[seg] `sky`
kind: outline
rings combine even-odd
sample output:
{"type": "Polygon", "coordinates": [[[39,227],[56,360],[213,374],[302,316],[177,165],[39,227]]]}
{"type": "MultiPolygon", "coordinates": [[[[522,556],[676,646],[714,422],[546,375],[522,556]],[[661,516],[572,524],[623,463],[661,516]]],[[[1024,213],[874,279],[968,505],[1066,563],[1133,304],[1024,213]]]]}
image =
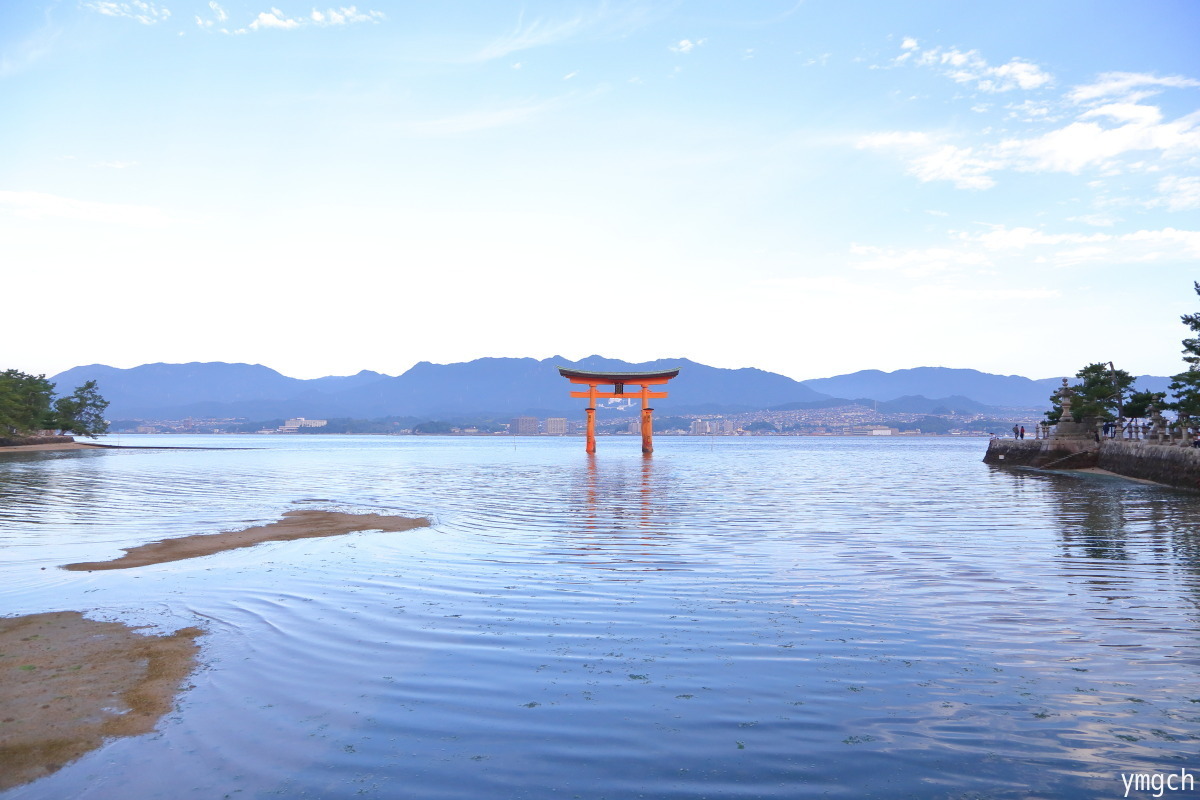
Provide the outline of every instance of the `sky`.
{"type": "Polygon", "coordinates": [[[1007,2],[794,0],[744,2],[428,0],[338,6],[271,0],[62,0],[2,4],[0,13],[0,367],[51,375],[76,365],[212,361],[260,363],[300,379],[373,370],[395,376],[419,361],[450,363],[490,356],[578,359],[594,353],[635,362],[680,356],[718,367],[758,367],[802,380],[858,371],[940,365],[1039,378],[1072,374],[1088,363],[1107,360],[1137,375],[1182,372],[1180,316],[1200,306],[1200,46],[1200,4],[1191,0],[1007,2]]]}

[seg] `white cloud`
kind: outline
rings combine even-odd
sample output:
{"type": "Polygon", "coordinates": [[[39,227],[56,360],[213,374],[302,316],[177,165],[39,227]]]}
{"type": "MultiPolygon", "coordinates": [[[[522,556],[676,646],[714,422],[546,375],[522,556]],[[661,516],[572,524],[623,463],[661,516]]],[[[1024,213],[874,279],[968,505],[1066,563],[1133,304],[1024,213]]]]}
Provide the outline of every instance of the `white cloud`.
{"type": "Polygon", "coordinates": [[[946,180],[954,182],[957,187],[969,189],[987,189],[995,185],[995,181],[986,174],[999,166],[994,160],[977,153],[971,148],[965,148],[943,143],[927,134],[920,132],[892,132],[861,137],[856,144],[861,149],[890,149],[899,151],[908,157],[908,172],[923,182],[946,180]]]}
{"type": "MultiPolygon", "coordinates": [[[[969,146],[948,140],[948,136],[916,131],[893,131],[860,136],[856,142],[858,148],[893,149],[907,162],[908,172],[925,182],[948,180],[960,188],[987,189],[997,183],[991,174],[1003,170],[1079,174],[1088,169],[1107,175],[1168,171],[1174,165],[1195,165],[1200,148],[1200,110],[1169,121],[1158,106],[1131,101],[1128,92],[1123,96],[1075,110],[1075,119],[1061,126],[1037,135],[979,142],[969,146]]],[[[1028,102],[1007,106],[1009,117],[1024,116],[1027,121],[1044,124],[1055,122],[1050,105],[1028,102]]],[[[1109,79],[1095,84],[1117,93],[1144,84],[1148,77],[1123,75],[1121,80],[1109,79]]],[[[1169,208],[1190,208],[1187,190],[1168,190],[1179,198],[1161,202],[1169,208]]],[[[985,128],[980,134],[985,137],[991,132],[985,128]]],[[[1183,85],[1181,78],[1171,85],[1183,85]]],[[[968,54],[958,54],[969,62],[968,54]]]]}
{"type": "Polygon", "coordinates": [[[1015,57],[1003,65],[991,66],[976,50],[964,51],[953,48],[948,49],[938,48],[920,51],[915,40],[905,39],[901,47],[906,51],[893,62],[899,64],[915,56],[914,63],[933,68],[960,84],[973,84],[978,90],[993,93],[1010,91],[1015,89],[1030,90],[1046,87],[1053,83],[1053,77],[1034,63],[1015,57]]]}
{"type": "Polygon", "coordinates": [[[168,222],[168,218],[161,210],[150,207],[79,200],[38,192],[0,191],[0,208],[6,209],[15,215],[27,220],[59,219],[139,227],[160,227],[168,222]]]}
{"type": "Polygon", "coordinates": [[[1195,210],[1200,209],[1200,177],[1192,176],[1185,177],[1175,176],[1168,176],[1160,180],[1157,187],[1162,197],[1153,205],[1162,205],[1172,211],[1195,210]]]}
{"type": "Polygon", "coordinates": [[[577,71],[573,71],[563,76],[562,80],[569,80],[577,76],[578,72],[577,71]]]}
{"type": "Polygon", "coordinates": [[[273,7],[269,12],[263,12],[259,13],[255,20],[247,27],[251,30],[274,29],[282,29],[286,30],[298,28],[301,24],[301,20],[283,17],[283,12],[273,7]]]}
{"type": "MultiPolygon", "coordinates": [[[[367,22],[377,23],[385,19],[385,13],[375,10],[359,11],[355,5],[325,9],[324,11],[314,8],[307,17],[288,17],[280,9],[272,7],[269,11],[258,13],[252,22],[247,26],[231,30],[225,27],[218,28],[221,33],[234,35],[271,29],[278,30],[294,30],[307,26],[328,27],[367,22]]],[[[228,12],[214,0],[210,0],[209,5],[214,18],[206,19],[199,16],[195,17],[196,25],[208,30],[228,20],[228,12]]]]}
{"type": "Polygon", "coordinates": [[[1052,233],[1029,227],[1009,227],[997,225],[982,233],[957,232],[951,234],[949,243],[925,248],[892,248],[854,244],[850,248],[850,265],[858,269],[893,272],[910,279],[952,273],[991,274],[1034,266],[1068,268],[1084,265],[1124,266],[1132,264],[1187,263],[1200,257],[1200,232],[1167,228],[1160,230],[1144,230],[1122,235],[1103,233],[1052,233]]]}
{"type": "Polygon", "coordinates": [[[1115,168],[1110,162],[1127,153],[1145,151],[1156,151],[1168,157],[1200,149],[1200,114],[1194,114],[1169,122],[1163,122],[1161,111],[1154,107],[1122,103],[1103,106],[1084,113],[1076,122],[1034,138],[1008,140],[1000,143],[995,150],[1015,167],[1027,171],[1058,171],[1076,174],[1088,166],[1115,168]],[[1106,127],[1090,119],[1103,117],[1123,123],[1115,127],[1106,127]]]}
{"type": "Polygon", "coordinates": [[[943,145],[932,152],[915,158],[910,163],[908,171],[923,182],[942,180],[952,181],[958,188],[973,189],[987,189],[995,185],[995,181],[986,174],[997,168],[996,161],[978,157],[971,148],[962,148],[951,145],[943,145]]]}
{"type": "Polygon", "coordinates": [[[693,41],[686,39],[682,39],[676,44],[670,45],[669,48],[672,52],[683,54],[687,54],[696,48],[704,44],[706,40],[700,39],[693,41]]]}
{"type": "Polygon", "coordinates": [[[1101,74],[1095,82],[1075,87],[1066,96],[1073,102],[1082,104],[1112,98],[1119,98],[1129,102],[1135,102],[1158,93],[1164,88],[1183,88],[1200,86],[1200,81],[1180,76],[1160,77],[1143,73],[1110,72],[1101,74]]]}
{"type": "Polygon", "coordinates": [[[342,25],[365,22],[377,22],[383,19],[385,15],[379,11],[373,11],[359,12],[355,6],[335,8],[322,12],[314,8],[310,16],[311,20],[316,24],[323,26],[342,25]]]}
{"type": "Polygon", "coordinates": [[[148,25],[169,19],[172,14],[169,9],[144,0],[130,0],[126,2],[118,2],[114,0],[90,0],[90,2],[84,2],[83,6],[104,15],[132,19],[140,23],[148,25]]]}

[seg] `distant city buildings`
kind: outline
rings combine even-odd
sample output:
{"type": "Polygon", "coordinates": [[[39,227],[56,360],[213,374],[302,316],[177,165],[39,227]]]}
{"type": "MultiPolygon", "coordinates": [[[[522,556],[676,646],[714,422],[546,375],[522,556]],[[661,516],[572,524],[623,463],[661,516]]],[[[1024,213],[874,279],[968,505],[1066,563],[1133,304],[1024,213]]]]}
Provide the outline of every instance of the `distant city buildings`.
{"type": "Polygon", "coordinates": [[[282,433],[295,433],[301,428],[314,428],[325,427],[327,424],[327,420],[323,420],[299,418],[285,420],[285,424],[277,428],[277,432],[282,433]]]}
{"type": "MultiPolygon", "coordinates": [[[[882,413],[867,405],[849,405],[833,407],[735,413],[718,416],[685,414],[660,418],[665,427],[656,432],[663,435],[726,436],[736,435],[843,436],[979,435],[1009,430],[1014,423],[1030,426],[1036,422],[1036,411],[1029,409],[1007,409],[993,416],[965,414],[882,413]]],[[[443,421],[418,423],[377,421],[376,425],[348,427],[343,420],[330,421],[297,417],[285,420],[283,425],[267,427],[243,418],[187,418],[179,420],[131,420],[112,424],[112,432],[152,434],[177,433],[330,433],[395,434],[430,433],[466,435],[490,435],[504,432],[506,426],[498,420],[443,421]],[[431,424],[434,428],[414,430],[431,424]]],[[[582,414],[577,417],[552,417],[544,420],[531,416],[514,417],[507,425],[508,433],[521,436],[552,435],[579,435],[584,430],[582,414]]],[[[640,430],[636,406],[630,412],[608,416],[598,425],[600,435],[636,435],[640,430]]]]}
{"type": "Polygon", "coordinates": [[[539,432],[539,419],[535,417],[524,416],[511,419],[509,429],[509,433],[515,435],[537,435],[539,432]]]}
{"type": "Polygon", "coordinates": [[[733,420],[721,419],[707,419],[697,418],[692,421],[689,431],[691,435],[732,435],[738,433],[738,426],[733,420]]]}

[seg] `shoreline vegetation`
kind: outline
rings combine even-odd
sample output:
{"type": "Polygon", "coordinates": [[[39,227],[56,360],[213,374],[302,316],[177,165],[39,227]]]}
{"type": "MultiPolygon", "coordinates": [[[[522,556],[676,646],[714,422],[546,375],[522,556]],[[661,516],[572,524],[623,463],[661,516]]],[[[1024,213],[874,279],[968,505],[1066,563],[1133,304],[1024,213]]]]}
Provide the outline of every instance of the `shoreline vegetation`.
{"type": "Polygon", "coordinates": [[[183,560],[256,545],[264,542],[326,537],[362,531],[400,532],[431,525],[428,519],[372,514],[358,514],[313,510],[296,510],[284,513],[279,521],[235,531],[228,531],[215,534],[200,534],[162,540],[126,549],[124,555],[110,561],[84,562],[63,565],[63,569],[71,571],[90,571],[124,569],[183,560]]]}
{"type": "Polygon", "coordinates": [[[191,626],[163,636],[145,635],[124,623],[92,620],[73,610],[0,619],[0,708],[4,709],[0,733],[0,792],[50,775],[111,739],[149,733],[171,708],[184,680],[196,668],[199,645],[194,640],[205,631],[191,626]]]}

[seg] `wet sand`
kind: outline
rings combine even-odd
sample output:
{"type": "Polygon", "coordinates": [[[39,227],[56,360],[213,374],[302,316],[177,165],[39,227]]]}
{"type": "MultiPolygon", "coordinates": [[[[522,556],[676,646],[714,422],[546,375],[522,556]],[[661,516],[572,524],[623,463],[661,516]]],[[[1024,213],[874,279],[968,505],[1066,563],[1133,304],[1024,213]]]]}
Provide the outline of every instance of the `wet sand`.
{"type": "Polygon", "coordinates": [[[203,534],[164,540],[126,549],[125,555],[113,560],[67,564],[62,568],[73,571],[125,569],[198,557],[266,542],[333,536],[359,531],[378,530],[389,532],[398,532],[431,525],[429,519],[369,514],[354,514],[313,510],[299,510],[285,513],[280,521],[242,530],[210,534],[203,534]]]}
{"type": "Polygon", "coordinates": [[[67,450],[92,449],[99,447],[104,447],[104,445],[75,442],[76,443],[64,443],[42,444],[11,446],[0,447],[0,454],[12,452],[21,452],[67,450]]]}
{"type": "Polygon", "coordinates": [[[71,611],[0,618],[0,792],[50,774],[103,744],[106,738],[138,735],[150,732],[161,717],[170,710],[180,685],[196,664],[197,645],[193,639],[204,632],[191,626],[168,636],[146,636],[121,623],[93,621],[71,611]]]}

